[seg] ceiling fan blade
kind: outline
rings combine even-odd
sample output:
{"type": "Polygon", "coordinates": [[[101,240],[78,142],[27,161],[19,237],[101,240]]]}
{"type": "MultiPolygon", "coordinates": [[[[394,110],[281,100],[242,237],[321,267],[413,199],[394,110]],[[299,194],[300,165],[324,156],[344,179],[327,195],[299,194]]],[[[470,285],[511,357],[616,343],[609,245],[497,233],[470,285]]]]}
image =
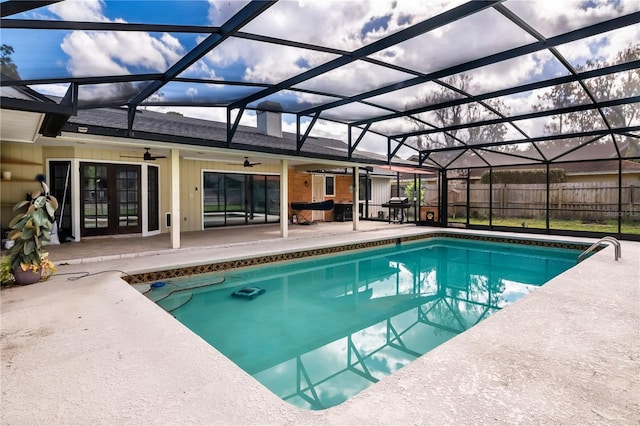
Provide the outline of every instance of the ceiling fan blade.
{"type": "Polygon", "coordinates": [[[120,155],[121,158],[132,158],[141,159],[144,157],[136,156],[120,155]]]}
{"type": "Polygon", "coordinates": [[[243,165],[245,167],[253,167],[253,166],[261,164],[262,163],[256,162],[257,163],[252,163],[248,160],[248,156],[247,158],[246,156],[243,165]]]}
{"type": "Polygon", "coordinates": [[[245,160],[236,162],[226,163],[226,165],[234,166],[238,166],[242,165],[244,167],[252,167],[256,165],[263,164],[258,162],[255,163],[251,163],[248,159],[248,157],[245,157],[245,160]]]}

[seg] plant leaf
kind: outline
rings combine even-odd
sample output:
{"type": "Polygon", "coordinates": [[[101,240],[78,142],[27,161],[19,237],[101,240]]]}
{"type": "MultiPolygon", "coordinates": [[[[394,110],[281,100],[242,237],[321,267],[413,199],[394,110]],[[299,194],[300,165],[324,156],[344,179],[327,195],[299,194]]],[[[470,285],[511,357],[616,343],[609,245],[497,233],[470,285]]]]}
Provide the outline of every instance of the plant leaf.
{"type": "Polygon", "coordinates": [[[50,203],[46,203],[46,210],[50,218],[54,217],[55,213],[55,209],[56,210],[50,203]]]}
{"type": "Polygon", "coordinates": [[[32,240],[26,240],[24,245],[23,252],[24,255],[30,255],[34,252],[36,247],[36,243],[32,240]]]}
{"type": "Polygon", "coordinates": [[[26,240],[32,239],[34,235],[34,229],[32,228],[27,228],[29,229],[24,229],[22,232],[21,239],[26,240]]]}
{"type": "Polygon", "coordinates": [[[10,223],[9,222],[9,227],[12,229],[22,229],[28,219],[28,215],[19,215],[15,217],[14,217],[10,223]]]}
{"type": "Polygon", "coordinates": [[[33,223],[37,226],[39,226],[42,222],[42,216],[40,212],[40,210],[36,210],[32,215],[33,223]]]}
{"type": "Polygon", "coordinates": [[[23,201],[16,203],[13,207],[13,211],[19,210],[21,208],[30,203],[27,201],[23,201]]]}
{"type": "Polygon", "coordinates": [[[40,196],[38,197],[37,197],[33,203],[33,204],[35,207],[35,208],[39,209],[43,208],[46,204],[46,197],[44,196],[40,196]]]}
{"type": "MultiPolygon", "coordinates": [[[[59,204],[56,198],[55,197],[50,195],[50,196],[47,197],[49,204],[52,208],[53,206],[54,212],[58,209],[59,205],[59,204]]],[[[52,215],[53,217],[53,214],[52,215]]]]}

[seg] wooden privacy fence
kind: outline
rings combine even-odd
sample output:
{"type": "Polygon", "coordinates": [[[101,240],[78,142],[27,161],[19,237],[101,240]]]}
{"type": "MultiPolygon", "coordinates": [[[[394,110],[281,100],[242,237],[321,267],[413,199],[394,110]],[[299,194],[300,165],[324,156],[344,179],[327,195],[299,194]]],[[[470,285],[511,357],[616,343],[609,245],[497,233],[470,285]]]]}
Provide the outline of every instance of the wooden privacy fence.
{"type": "MultiPolygon", "coordinates": [[[[616,218],[620,215],[629,220],[640,220],[640,182],[623,182],[621,190],[621,212],[618,211],[618,199],[619,195],[617,183],[595,183],[562,183],[549,185],[549,205],[551,217],[562,219],[602,220],[609,218],[616,218]]],[[[492,213],[494,217],[508,217],[529,218],[544,217],[546,213],[547,193],[546,184],[492,184],[492,213]]],[[[490,204],[490,184],[471,184],[469,190],[469,214],[473,217],[488,217],[490,204]]],[[[449,188],[448,197],[448,212],[450,217],[460,217],[466,215],[467,197],[467,189],[465,184],[449,188]]],[[[427,200],[434,195],[430,193],[426,195],[427,200]]]]}

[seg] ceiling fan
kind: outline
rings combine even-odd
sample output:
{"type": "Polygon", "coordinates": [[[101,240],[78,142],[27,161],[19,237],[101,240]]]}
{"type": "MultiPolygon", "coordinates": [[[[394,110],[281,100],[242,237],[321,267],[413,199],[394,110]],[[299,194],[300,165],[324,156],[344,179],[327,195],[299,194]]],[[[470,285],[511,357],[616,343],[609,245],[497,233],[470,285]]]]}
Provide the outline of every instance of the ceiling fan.
{"type": "Polygon", "coordinates": [[[245,160],[243,164],[244,167],[253,167],[255,165],[259,165],[262,164],[258,162],[254,163],[249,162],[248,157],[245,157],[245,160]]]}
{"type": "MultiPolygon", "coordinates": [[[[257,162],[255,163],[251,163],[248,159],[248,157],[244,157],[245,159],[243,163],[243,166],[246,167],[252,167],[256,165],[260,165],[262,163],[257,162]]],[[[230,162],[230,165],[234,165],[236,164],[231,164],[230,162]]]]}
{"type": "Polygon", "coordinates": [[[150,150],[150,148],[144,148],[145,150],[143,157],[121,155],[121,157],[128,158],[135,158],[142,159],[145,161],[151,161],[162,158],[166,158],[166,156],[155,156],[151,155],[150,150]]]}

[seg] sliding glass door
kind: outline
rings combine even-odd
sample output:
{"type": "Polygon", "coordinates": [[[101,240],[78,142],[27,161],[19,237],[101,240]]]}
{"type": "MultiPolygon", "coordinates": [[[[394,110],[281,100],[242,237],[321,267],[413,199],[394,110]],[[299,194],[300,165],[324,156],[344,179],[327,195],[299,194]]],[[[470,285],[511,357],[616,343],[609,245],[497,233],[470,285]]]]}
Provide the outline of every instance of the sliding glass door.
{"type": "Polygon", "coordinates": [[[280,176],[249,174],[204,172],[203,179],[203,223],[205,228],[225,226],[255,224],[260,223],[277,223],[280,219],[279,201],[280,197],[280,176]]]}

